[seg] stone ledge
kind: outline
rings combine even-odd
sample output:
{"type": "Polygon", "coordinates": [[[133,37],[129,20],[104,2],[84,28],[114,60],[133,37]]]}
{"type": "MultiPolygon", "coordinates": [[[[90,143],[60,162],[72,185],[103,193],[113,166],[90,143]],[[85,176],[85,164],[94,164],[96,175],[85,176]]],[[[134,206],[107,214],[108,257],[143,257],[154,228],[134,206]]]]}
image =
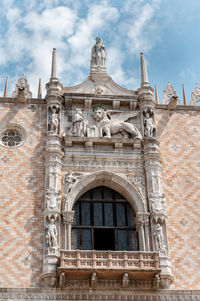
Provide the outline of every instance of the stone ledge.
{"type": "Polygon", "coordinates": [[[97,149],[100,147],[104,146],[108,146],[113,149],[123,149],[124,147],[128,147],[132,149],[137,149],[141,148],[142,144],[141,140],[137,138],[133,139],[125,138],[104,138],[106,137],[101,138],[85,137],[81,137],[65,136],[64,139],[65,144],[65,148],[72,148],[70,147],[77,148],[88,148],[97,149]]]}
{"type": "Polygon", "coordinates": [[[92,293],[91,290],[82,290],[81,292],[76,290],[68,289],[60,290],[62,289],[55,289],[33,288],[0,288],[0,300],[19,300],[23,301],[28,300],[66,300],[106,300],[141,301],[167,301],[171,300],[176,301],[200,301],[200,290],[159,290],[155,292],[151,290],[147,291],[139,290],[134,290],[134,295],[132,291],[123,291],[125,290],[117,291],[109,291],[109,293],[104,293],[103,290],[96,290],[92,293]]]}

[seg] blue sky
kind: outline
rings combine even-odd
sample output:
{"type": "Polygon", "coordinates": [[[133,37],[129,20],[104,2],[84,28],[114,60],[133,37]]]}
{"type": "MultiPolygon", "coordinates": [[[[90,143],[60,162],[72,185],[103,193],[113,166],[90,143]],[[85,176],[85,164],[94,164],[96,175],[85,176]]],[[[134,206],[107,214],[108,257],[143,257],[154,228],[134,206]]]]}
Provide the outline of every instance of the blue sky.
{"type": "Polygon", "coordinates": [[[162,97],[162,93],[169,80],[177,92],[178,96],[182,101],[182,83],[184,83],[188,102],[191,98],[191,93],[196,83],[200,84],[200,0],[153,0],[149,1],[141,0],[104,0],[100,1],[84,0],[45,0],[41,1],[35,0],[0,0],[0,96],[3,95],[5,76],[9,77],[9,95],[10,97],[18,79],[23,73],[28,80],[33,97],[37,96],[38,79],[42,78],[43,96],[45,92],[45,83],[49,80],[51,65],[51,53],[54,46],[57,50],[58,72],[60,81],[65,86],[70,86],[80,83],[88,76],[91,50],[97,36],[102,37],[107,50],[107,59],[106,63],[109,75],[120,85],[130,89],[138,89],[140,82],[140,51],[144,52],[146,58],[150,83],[153,87],[157,84],[160,100],[162,97]]]}

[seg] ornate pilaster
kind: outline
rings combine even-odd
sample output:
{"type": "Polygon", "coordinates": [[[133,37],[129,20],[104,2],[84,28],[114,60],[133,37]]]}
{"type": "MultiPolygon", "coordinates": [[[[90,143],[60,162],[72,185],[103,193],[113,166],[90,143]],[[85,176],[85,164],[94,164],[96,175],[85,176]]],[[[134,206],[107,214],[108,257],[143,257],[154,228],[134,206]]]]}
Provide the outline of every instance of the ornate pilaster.
{"type": "Polygon", "coordinates": [[[159,252],[160,264],[161,268],[160,281],[160,286],[164,288],[168,288],[173,278],[172,275],[170,261],[168,255],[168,246],[166,226],[165,203],[165,196],[162,189],[161,160],[159,148],[159,142],[154,138],[147,138],[144,142],[144,158],[146,175],[147,187],[147,192],[149,203],[150,216],[150,220],[152,236],[152,242],[153,250],[159,252]]]}
{"type": "Polygon", "coordinates": [[[51,287],[57,285],[57,266],[60,255],[61,233],[60,225],[61,221],[61,160],[63,156],[61,149],[61,123],[62,97],[62,85],[60,84],[56,74],[56,51],[54,48],[52,58],[52,68],[50,81],[46,85],[47,92],[46,96],[47,108],[47,136],[46,141],[45,164],[45,206],[44,219],[45,231],[44,235],[43,270],[43,277],[45,285],[51,287]]]}
{"type": "Polygon", "coordinates": [[[144,147],[144,166],[146,175],[147,191],[147,196],[149,204],[150,220],[152,239],[152,243],[153,251],[158,251],[160,260],[161,271],[160,278],[160,286],[167,289],[172,280],[172,276],[170,262],[168,256],[168,247],[166,227],[165,202],[165,196],[162,189],[162,178],[161,174],[162,170],[161,165],[161,160],[159,147],[159,143],[156,139],[155,114],[155,107],[156,103],[153,98],[153,90],[149,85],[145,59],[141,52],[141,86],[138,91],[139,99],[138,103],[141,113],[141,122],[143,127],[144,147]]]}

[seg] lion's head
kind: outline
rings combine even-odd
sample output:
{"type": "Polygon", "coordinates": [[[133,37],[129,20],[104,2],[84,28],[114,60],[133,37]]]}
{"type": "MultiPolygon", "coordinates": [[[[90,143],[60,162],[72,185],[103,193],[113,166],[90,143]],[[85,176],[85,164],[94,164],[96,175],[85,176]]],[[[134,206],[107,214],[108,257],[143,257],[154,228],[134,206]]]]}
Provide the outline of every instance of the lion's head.
{"type": "Polygon", "coordinates": [[[94,119],[98,122],[104,119],[105,118],[107,118],[106,112],[102,109],[101,108],[97,108],[97,109],[94,115],[94,119]]]}

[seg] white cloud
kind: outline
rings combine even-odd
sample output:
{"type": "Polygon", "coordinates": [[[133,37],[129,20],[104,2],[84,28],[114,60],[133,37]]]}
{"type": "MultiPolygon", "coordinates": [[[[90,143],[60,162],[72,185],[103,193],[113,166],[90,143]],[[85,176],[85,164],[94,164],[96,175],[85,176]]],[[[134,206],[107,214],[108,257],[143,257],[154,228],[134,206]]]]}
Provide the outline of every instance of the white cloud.
{"type": "Polygon", "coordinates": [[[161,26],[157,22],[156,14],[158,14],[160,1],[158,0],[153,0],[146,3],[143,1],[128,1],[127,5],[123,9],[123,13],[125,10],[129,17],[118,26],[122,28],[121,33],[125,32],[127,33],[127,37],[126,41],[127,45],[127,50],[131,53],[138,53],[142,51],[146,52],[150,50],[154,46],[156,41],[160,39],[159,30],[161,26]]]}
{"type": "Polygon", "coordinates": [[[64,37],[66,37],[72,34],[74,29],[74,25],[76,20],[76,16],[72,10],[66,7],[60,7],[62,6],[50,9],[47,9],[40,14],[35,12],[30,12],[24,19],[25,28],[29,29],[34,33],[32,34],[38,35],[38,34],[44,38],[59,40],[64,37]]]}
{"type": "Polygon", "coordinates": [[[157,30],[157,26],[154,20],[155,14],[159,8],[159,0],[152,0],[147,4],[143,1],[137,1],[127,0],[123,8],[117,8],[114,1],[103,1],[94,3],[88,0],[83,1],[85,5],[83,14],[83,3],[79,1],[65,0],[44,0],[38,3],[38,0],[25,1],[21,6],[17,6],[14,0],[7,0],[3,2],[2,12],[7,21],[7,28],[3,37],[4,41],[0,40],[0,65],[5,65],[11,63],[16,62],[15,74],[10,80],[13,87],[19,76],[24,73],[28,80],[32,91],[37,95],[38,77],[42,78],[43,84],[49,80],[51,64],[51,52],[53,47],[57,48],[58,68],[60,78],[64,85],[72,84],[76,84],[83,80],[89,74],[90,54],[91,48],[97,35],[104,37],[104,35],[110,38],[106,44],[107,48],[107,63],[108,69],[113,78],[117,82],[126,86],[135,87],[137,83],[134,73],[125,73],[123,64],[128,60],[124,54],[128,52],[130,55],[139,51],[148,51],[154,45],[156,38],[154,34],[157,30]],[[33,11],[27,9],[27,5],[33,9],[33,11]]]}

